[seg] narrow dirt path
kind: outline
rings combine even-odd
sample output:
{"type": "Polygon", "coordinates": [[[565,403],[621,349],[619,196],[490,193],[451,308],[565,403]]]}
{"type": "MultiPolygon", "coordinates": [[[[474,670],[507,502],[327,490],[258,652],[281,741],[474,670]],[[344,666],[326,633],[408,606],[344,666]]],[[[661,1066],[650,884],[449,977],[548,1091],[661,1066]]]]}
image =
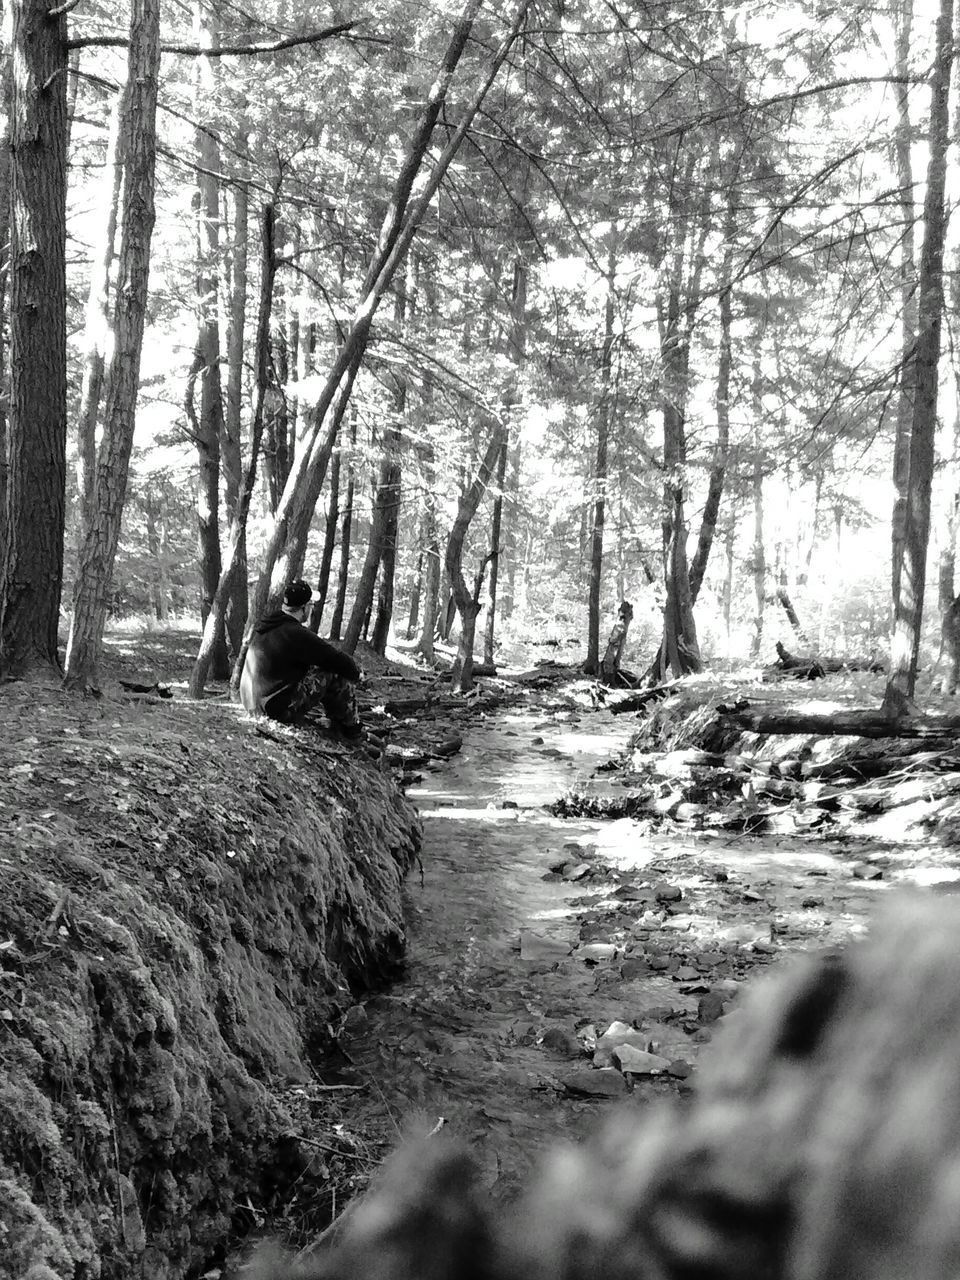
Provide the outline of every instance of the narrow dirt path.
{"type": "Polygon", "coordinates": [[[854,878],[861,851],[820,839],[730,836],[634,822],[555,819],[542,806],[570,788],[608,791],[618,780],[594,769],[626,743],[631,726],[602,713],[524,709],[469,728],[461,755],[409,792],[424,817],[423,882],[414,872],[408,888],[409,951],[405,977],[349,1015],[340,1042],[346,1056],[332,1078],[364,1085],[342,1116],[346,1123],[392,1140],[412,1122],[421,1131],[442,1119],[474,1147],[488,1188],[509,1195],[545,1146],[582,1135],[611,1104],[642,1106],[655,1097],[686,1092],[718,1016],[735,1017],[737,992],[755,970],[794,950],[844,942],[859,931],[894,871],[885,859],[887,881],[854,878]],[[590,1057],[596,1040],[615,1020],[639,1030],[638,1044],[672,1065],[654,1074],[621,1074],[603,1053],[590,1057]],[[549,871],[564,860],[575,881],[549,871]]]}

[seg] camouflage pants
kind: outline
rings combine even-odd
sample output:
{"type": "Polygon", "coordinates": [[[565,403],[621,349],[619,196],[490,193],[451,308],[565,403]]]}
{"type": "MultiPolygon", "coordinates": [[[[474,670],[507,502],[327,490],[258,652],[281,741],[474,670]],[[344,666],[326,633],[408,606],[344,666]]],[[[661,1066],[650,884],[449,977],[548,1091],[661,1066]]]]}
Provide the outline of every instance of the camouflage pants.
{"type": "Polygon", "coordinates": [[[352,729],[359,724],[356,700],[355,685],[341,676],[314,668],[308,671],[290,702],[286,719],[288,723],[303,722],[317,706],[322,706],[332,726],[341,729],[352,729]]]}

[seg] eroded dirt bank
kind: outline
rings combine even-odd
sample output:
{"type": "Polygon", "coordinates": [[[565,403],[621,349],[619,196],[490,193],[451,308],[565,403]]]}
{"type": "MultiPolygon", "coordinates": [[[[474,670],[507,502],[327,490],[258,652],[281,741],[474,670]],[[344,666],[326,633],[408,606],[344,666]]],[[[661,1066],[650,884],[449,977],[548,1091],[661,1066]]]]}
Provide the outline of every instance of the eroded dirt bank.
{"type": "Polygon", "coordinates": [[[194,1274],[221,1249],[239,1215],[283,1197],[308,1160],[285,1136],[291,1126],[280,1092],[303,1078],[337,1011],[396,964],[402,945],[401,880],[420,838],[417,816],[388,777],[340,748],[309,752],[260,736],[227,704],[84,702],[11,684],[0,693],[0,1131],[0,1276],[10,1280],[90,1280],[141,1275],[159,1280],[194,1274]]]}

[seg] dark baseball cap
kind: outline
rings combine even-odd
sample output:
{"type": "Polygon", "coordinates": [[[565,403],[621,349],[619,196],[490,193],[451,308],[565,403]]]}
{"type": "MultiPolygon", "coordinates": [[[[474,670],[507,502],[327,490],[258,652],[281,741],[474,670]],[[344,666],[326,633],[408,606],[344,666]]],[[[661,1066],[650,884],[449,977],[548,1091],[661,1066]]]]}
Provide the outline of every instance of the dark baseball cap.
{"type": "Polygon", "coordinates": [[[300,609],[307,604],[319,600],[319,593],[315,592],[306,581],[299,579],[290,583],[285,590],[283,599],[284,605],[288,608],[300,609]]]}

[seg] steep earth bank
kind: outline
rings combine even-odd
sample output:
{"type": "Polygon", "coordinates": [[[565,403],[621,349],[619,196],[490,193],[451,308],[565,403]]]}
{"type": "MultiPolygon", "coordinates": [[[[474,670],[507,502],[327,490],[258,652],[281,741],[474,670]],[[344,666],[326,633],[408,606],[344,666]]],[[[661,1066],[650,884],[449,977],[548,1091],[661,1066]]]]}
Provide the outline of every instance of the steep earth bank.
{"type": "Polygon", "coordinates": [[[224,702],[86,701],[10,684],[0,692],[0,1257],[2,1280],[110,1280],[134,1275],[166,1280],[197,1274],[217,1253],[241,1213],[270,1204],[307,1167],[308,1157],[282,1136],[291,1129],[282,1098],[292,1082],[304,1078],[336,1012],[395,965],[403,946],[401,881],[420,839],[417,816],[387,775],[343,747],[311,748],[289,730],[267,738],[224,702]]]}

